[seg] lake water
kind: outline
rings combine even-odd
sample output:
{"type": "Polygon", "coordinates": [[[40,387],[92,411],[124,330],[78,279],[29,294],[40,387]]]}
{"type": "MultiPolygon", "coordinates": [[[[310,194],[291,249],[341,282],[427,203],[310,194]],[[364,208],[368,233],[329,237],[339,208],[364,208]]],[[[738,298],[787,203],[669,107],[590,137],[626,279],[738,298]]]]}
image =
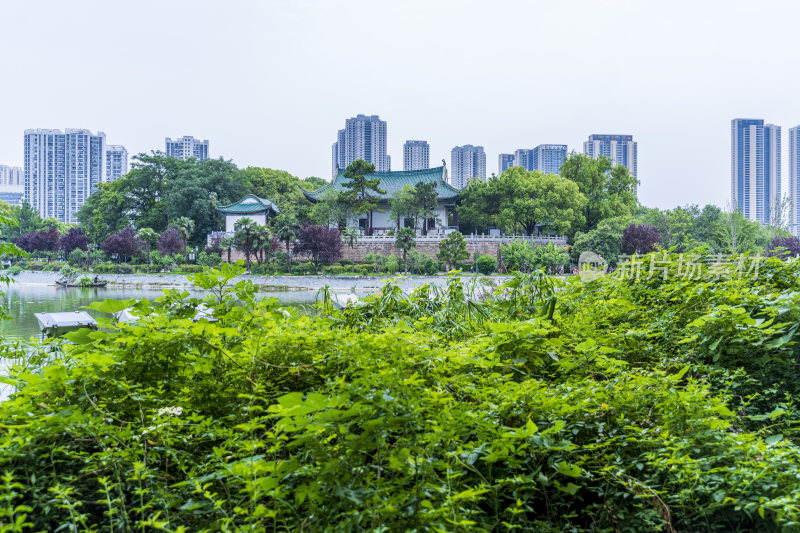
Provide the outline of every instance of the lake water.
{"type": "MultiPolygon", "coordinates": [[[[6,290],[8,307],[11,319],[0,321],[0,338],[10,339],[19,338],[27,339],[32,336],[39,336],[39,325],[33,313],[46,312],[72,311],[79,310],[92,302],[108,299],[122,300],[129,299],[154,299],[163,294],[163,289],[155,289],[123,287],[89,288],[64,288],[51,285],[13,284],[6,290]]],[[[313,303],[316,291],[261,292],[262,297],[274,297],[289,305],[313,303]]],[[[89,310],[92,315],[99,314],[89,310]]],[[[195,294],[202,295],[200,290],[195,294]]]]}

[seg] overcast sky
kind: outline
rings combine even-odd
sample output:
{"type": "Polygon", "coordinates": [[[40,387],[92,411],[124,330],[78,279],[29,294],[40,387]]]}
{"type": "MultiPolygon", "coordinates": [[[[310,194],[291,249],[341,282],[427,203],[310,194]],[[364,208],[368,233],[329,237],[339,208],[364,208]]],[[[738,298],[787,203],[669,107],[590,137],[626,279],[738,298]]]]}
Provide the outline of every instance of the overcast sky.
{"type": "Polygon", "coordinates": [[[783,127],[783,190],[788,190],[788,128],[800,123],[800,76],[797,39],[800,3],[757,1],[546,1],[197,1],[1,1],[0,68],[2,75],[0,129],[0,163],[22,165],[25,128],[84,128],[105,131],[108,144],[123,144],[131,154],[164,148],[164,138],[188,135],[210,140],[210,155],[233,160],[240,167],[252,165],[283,169],[299,176],[330,177],[331,146],[345,119],[359,113],[376,114],[388,122],[388,150],[395,170],[402,169],[402,144],[409,138],[429,141],[432,165],[445,158],[450,166],[450,148],[467,143],[486,147],[488,173],[497,172],[497,153],[558,142],[578,151],[590,133],[632,134],[638,143],[640,198],[645,205],[668,208],[689,203],[726,205],[730,196],[730,119],[737,117],[762,118],[783,127]]]}

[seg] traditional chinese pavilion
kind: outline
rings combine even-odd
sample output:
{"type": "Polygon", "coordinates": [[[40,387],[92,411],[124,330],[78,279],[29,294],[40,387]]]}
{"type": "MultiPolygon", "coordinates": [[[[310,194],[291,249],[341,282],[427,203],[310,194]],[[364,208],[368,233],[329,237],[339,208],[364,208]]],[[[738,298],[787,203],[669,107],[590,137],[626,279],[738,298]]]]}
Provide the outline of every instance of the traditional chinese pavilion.
{"type": "Polygon", "coordinates": [[[270,200],[256,196],[252,194],[248,194],[239,201],[229,205],[215,207],[218,211],[224,214],[226,218],[225,229],[226,232],[235,232],[238,220],[247,217],[251,219],[256,223],[260,225],[266,225],[269,218],[275,216],[280,212],[277,206],[270,200]]]}
{"type": "MultiPolygon", "coordinates": [[[[386,192],[381,195],[376,195],[379,199],[378,210],[373,211],[373,229],[379,232],[395,228],[395,221],[391,219],[390,208],[390,200],[406,185],[415,186],[418,182],[433,183],[438,196],[438,203],[435,218],[428,221],[428,232],[444,232],[458,227],[457,213],[455,209],[459,196],[459,191],[448,183],[446,165],[433,168],[409,171],[397,171],[375,172],[370,177],[380,179],[380,188],[386,192]]],[[[333,182],[314,191],[303,191],[306,197],[313,202],[319,201],[332,191],[339,193],[345,190],[343,184],[348,181],[344,176],[344,170],[340,168],[333,182]]],[[[359,218],[348,221],[349,225],[356,225],[362,229],[366,229],[368,214],[363,214],[359,218]]]]}

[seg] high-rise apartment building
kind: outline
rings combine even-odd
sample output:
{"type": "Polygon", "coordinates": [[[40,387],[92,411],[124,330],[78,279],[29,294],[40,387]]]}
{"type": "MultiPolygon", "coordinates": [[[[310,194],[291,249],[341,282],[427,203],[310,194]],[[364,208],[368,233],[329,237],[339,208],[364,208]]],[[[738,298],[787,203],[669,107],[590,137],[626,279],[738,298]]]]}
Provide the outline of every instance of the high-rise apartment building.
{"type": "Polygon", "coordinates": [[[24,176],[22,168],[8,165],[0,165],[0,186],[16,186],[23,187],[24,183],[24,176]]]}
{"type": "Polygon", "coordinates": [[[165,152],[167,156],[185,160],[192,158],[198,160],[204,160],[209,158],[209,141],[205,140],[201,141],[190,136],[184,136],[174,140],[170,138],[165,138],[165,152]]]}
{"type": "Polygon", "coordinates": [[[109,145],[106,147],[105,166],[105,181],[113,181],[128,173],[128,153],[124,146],[118,145],[109,145]]]}
{"type": "Polygon", "coordinates": [[[504,154],[500,153],[498,157],[498,175],[501,174],[506,170],[514,166],[515,157],[514,154],[504,154]]]}
{"type": "Polygon", "coordinates": [[[781,127],[766,123],[761,119],[732,119],[731,124],[731,204],[747,218],[765,224],[770,223],[773,210],[781,198],[781,127]]]}
{"type": "Polygon", "coordinates": [[[621,165],[625,167],[633,177],[638,179],[637,158],[637,144],[633,139],[632,135],[618,135],[594,134],[589,136],[588,140],[583,143],[583,153],[597,160],[601,155],[611,160],[614,165],[621,165]]]}
{"type": "Polygon", "coordinates": [[[346,120],[345,128],[337,132],[337,140],[332,146],[332,174],[335,178],[337,171],[337,167],[344,169],[355,160],[362,159],[375,166],[376,172],[391,171],[391,158],[386,154],[387,138],[387,122],[380,120],[378,115],[367,116],[360,114],[355,117],[346,120]]]}
{"type": "Polygon", "coordinates": [[[514,162],[513,166],[518,166],[523,168],[529,171],[534,170],[533,161],[533,149],[517,149],[514,154],[514,162]]]}
{"type": "Polygon", "coordinates": [[[800,236],[800,125],[789,129],[789,184],[790,212],[790,230],[795,236],[800,236]]]}
{"type": "Polygon", "coordinates": [[[427,141],[419,140],[407,140],[404,145],[403,150],[403,171],[430,169],[430,151],[427,141]]]}
{"type": "Polygon", "coordinates": [[[534,170],[544,173],[559,174],[561,167],[567,156],[567,145],[555,144],[542,144],[533,149],[533,162],[534,170]]]}
{"type": "MultiPolygon", "coordinates": [[[[546,144],[542,144],[533,149],[519,149],[515,151],[510,166],[519,166],[529,171],[535,171],[546,173],[559,174],[561,166],[566,158],[567,149],[567,145],[546,144]]],[[[510,154],[501,154],[501,156],[510,156],[510,154]]]]}
{"type": "Polygon", "coordinates": [[[460,189],[464,188],[472,178],[486,179],[486,156],[482,146],[465,145],[454,147],[451,152],[451,163],[450,184],[454,187],[460,189]]]}
{"type": "Polygon", "coordinates": [[[100,132],[96,135],[85,129],[66,129],[63,134],[60,130],[30,129],[24,132],[24,197],[43,218],[52,217],[64,223],[77,223],[76,213],[103,179],[103,155],[105,148],[105,134],[100,132]]]}
{"type": "Polygon", "coordinates": [[[0,200],[10,205],[20,205],[24,192],[24,174],[21,167],[17,167],[5,165],[0,165],[0,200]]]}

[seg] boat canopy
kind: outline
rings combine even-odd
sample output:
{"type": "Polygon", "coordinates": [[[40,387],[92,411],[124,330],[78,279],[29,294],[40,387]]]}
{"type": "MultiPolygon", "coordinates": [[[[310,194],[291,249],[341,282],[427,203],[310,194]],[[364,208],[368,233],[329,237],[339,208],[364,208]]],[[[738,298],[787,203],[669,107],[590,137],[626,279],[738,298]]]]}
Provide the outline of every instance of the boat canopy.
{"type": "Polygon", "coordinates": [[[89,327],[97,327],[97,322],[87,311],[75,311],[73,312],[60,312],[38,313],[34,314],[39,324],[40,330],[43,331],[64,328],[89,327]]]}

